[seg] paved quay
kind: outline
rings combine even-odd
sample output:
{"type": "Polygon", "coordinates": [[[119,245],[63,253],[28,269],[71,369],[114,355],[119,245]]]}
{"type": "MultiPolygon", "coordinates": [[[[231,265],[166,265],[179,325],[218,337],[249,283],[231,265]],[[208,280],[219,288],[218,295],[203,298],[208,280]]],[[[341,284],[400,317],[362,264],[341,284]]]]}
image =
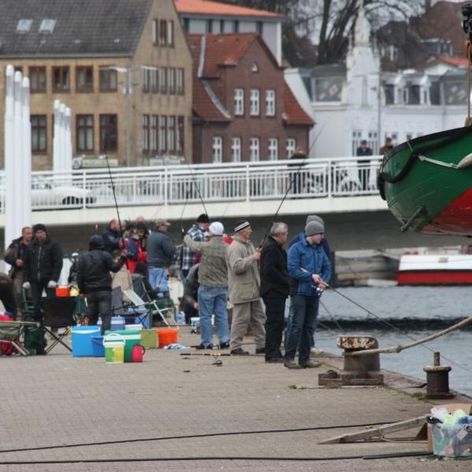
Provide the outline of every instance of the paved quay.
{"type": "MultiPolygon", "coordinates": [[[[373,458],[375,456],[427,450],[426,442],[398,441],[414,434],[412,430],[396,433],[397,440],[350,444],[320,445],[321,440],[362,429],[360,425],[406,420],[428,413],[433,402],[418,399],[413,393],[423,392],[416,380],[386,372],[386,386],[371,388],[319,388],[317,382],[318,374],[341,364],[340,359],[332,356],[317,356],[323,365],[317,369],[289,370],[278,364],[265,364],[263,356],[238,357],[221,356],[222,366],[214,365],[216,357],[200,355],[185,357],[178,350],[148,350],[142,364],[106,365],[103,358],[74,358],[60,346],[46,356],[17,357],[0,357],[0,364],[3,392],[0,410],[1,439],[0,471],[169,471],[360,471],[406,472],[413,471],[471,471],[471,460],[440,460],[432,456],[422,457],[373,458]]],[[[183,326],[181,342],[186,345],[197,344],[200,338],[183,326]]]]}

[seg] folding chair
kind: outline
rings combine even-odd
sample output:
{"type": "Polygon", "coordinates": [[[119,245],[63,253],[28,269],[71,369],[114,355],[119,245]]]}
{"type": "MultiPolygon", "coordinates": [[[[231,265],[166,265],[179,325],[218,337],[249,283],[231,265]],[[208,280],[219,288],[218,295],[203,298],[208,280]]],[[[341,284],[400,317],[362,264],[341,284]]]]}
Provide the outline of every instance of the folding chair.
{"type": "Polygon", "coordinates": [[[71,330],[70,328],[76,324],[74,316],[76,305],[76,297],[53,297],[44,299],[44,315],[42,323],[42,330],[47,333],[55,340],[47,347],[46,352],[50,352],[58,343],[62,344],[66,349],[72,352],[71,347],[63,341],[63,338],[70,334],[71,330]],[[61,335],[54,331],[60,328],[65,328],[65,331],[61,335]]]}
{"type": "MultiPolygon", "coordinates": [[[[161,319],[165,325],[170,326],[166,318],[165,313],[169,312],[171,308],[161,308],[156,300],[144,301],[133,289],[124,290],[124,296],[132,303],[135,308],[144,307],[153,319],[157,314],[161,319]]],[[[177,325],[173,316],[168,317],[171,319],[173,325],[177,325]]]]}
{"type": "Polygon", "coordinates": [[[0,342],[8,342],[12,346],[13,350],[24,356],[30,355],[27,349],[26,349],[21,341],[21,338],[23,334],[23,330],[25,326],[37,326],[37,323],[32,322],[16,321],[0,321],[0,342]]]}

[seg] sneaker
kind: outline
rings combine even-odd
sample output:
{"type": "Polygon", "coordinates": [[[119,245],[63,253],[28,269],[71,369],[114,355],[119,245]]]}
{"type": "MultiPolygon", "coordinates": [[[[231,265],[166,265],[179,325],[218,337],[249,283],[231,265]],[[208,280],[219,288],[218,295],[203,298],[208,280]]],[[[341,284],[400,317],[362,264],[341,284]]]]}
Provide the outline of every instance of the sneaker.
{"type": "Polygon", "coordinates": [[[219,344],[219,349],[228,349],[230,346],[229,342],[224,342],[219,344]]]}
{"type": "Polygon", "coordinates": [[[251,354],[249,352],[242,349],[243,348],[238,348],[230,351],[230,354],[233,355],[243,355],[243,356],[251,354]]]}
{"type": "Polygon", "coordinates": [[[265,354],[265,347],[261,347],[263,348],[256,348],[255,353],[258,354],[265,354]]]}
{"type": "Polygon", "coordinates": [[[197,349],[202,350],[212,350],[213,348],[213,344],[211,343],[205,346],[202,342],[197,348],[197,349]]]}
{"type": "Polygon", "coordinates": [[[301,368],[316,368],[321,366],[321,363],[319,362],[308,361],[302,365],[301,368]]]}
{"type": "Polygon", "coordinates": [[[301,369],[302,367],[297,363],[294,360],[284,361],[284,366],[289,369],[301,369]]]}
{"type": "Polygon", "coordinates": [[[314,356],[318,355],[321,355],[325,352],[321,349],[319,349],[314,347],[310,349],[311,354],[316,355],[314,356]]]}
{"type": "Polygon", "coordinates": [[[274,357],[272,358],[266,358],[265,361],[267,363],[285,363],[285,361],[283,357],[274,357]]]}

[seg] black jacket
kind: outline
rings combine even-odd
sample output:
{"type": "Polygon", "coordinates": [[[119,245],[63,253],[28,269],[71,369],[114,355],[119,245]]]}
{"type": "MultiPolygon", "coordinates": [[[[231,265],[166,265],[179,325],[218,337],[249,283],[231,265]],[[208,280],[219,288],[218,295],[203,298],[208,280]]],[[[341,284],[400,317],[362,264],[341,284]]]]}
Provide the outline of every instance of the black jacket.
{"type": "Polygon", "coordinates": [[[273,237],[269,236],[266,241],[261,252],[260,265],[261,284],[260,293],[262,297],[267,295],[272,291],[276,293],[277,295],[288,296],[289,290],[289,278],[287,266],[287,254],[283,247],[279,245],[273,237]]]}
{"type": "Polygon", "coordinates": [[[77,281],[80,292],[84,294],[100,291],[111,291],[112,278],[110,272],[118,272],[126,260],[125,256],[121,256],[119,260],[115,261],[109,253],[104,250],[95,249],[79,255],[78,266],[77,281]]]}
{"type": "Polygon", "coordinates": [[[58,282],[63,264],[63,255],[60,245],[55,241],[48,238],[41,246],[36,239],[33,239],[29,246],[27,246],[24,252],[24,280],[31,282],[48,281],[52,280],[58,282]]]}
{"type": "Polygon", "coordinates": [[[22,241],[22,237],[14,239],[8,247],[5,253],[4,258],[5,262],[11,265],[11,268],[8,275],[14,279],[18,272],[22,272],[22,267],[17,267],[15,262],[19,259],[24,259],[24,254],[27,247],[22,241]]]}

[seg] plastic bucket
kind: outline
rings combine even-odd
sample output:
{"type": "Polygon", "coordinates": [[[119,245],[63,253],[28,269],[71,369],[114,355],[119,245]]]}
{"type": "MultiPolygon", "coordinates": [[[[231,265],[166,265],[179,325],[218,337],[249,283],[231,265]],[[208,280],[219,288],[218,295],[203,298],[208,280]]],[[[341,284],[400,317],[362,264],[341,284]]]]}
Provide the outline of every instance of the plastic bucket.
{"type": "Polygon", "coordinates": [[[103,346],[104,337],[100,335],[93,335],[91,338],[92,342],[92,346],[93,354],[96,357],[104,357],[105,355],[104,344],[103,346]]]}
{"type": "Polygon", "coordinates": [[[100,327],[96,325],[87,325],[85,326],[76,326],[72,327],[72,334],[71,338],[72,342],[72,353],[73,357],[95,357],[92,341],[92,336],[96,336],[100,335],[100,327]]]}
{"type": "Polygon", "coordinates": [[[170,344],[174,344],[178,343],[178,335],[179,331],[178,328],[161,328],[157,330],[157,334],[158,338],[159,348],[162,348],[170,344]]]}
{"type": "Polygon", "coordinates": [[[144,329],[142,330],[141,331],[141,344],[147,349],[155,349],[157,346],[157,337],[156,330],[154,329],[144,329]]]}
{"type": "Polygon", "coordinates": [[[125,341],[122,336],[116,333],[110,333],[105,336],[103,340],[104,351],[105,355],[105,362],[109,364],[116,364],[124,362],[124,357],[125,341]]]}
{"type": "Polygon", "coordinates": [[[124,353],[124,362],[131,362],[132,354],[132,349],[135,344],[140,344],[141,340],[141,330],[134,330],[128,329],[130,330],[126,330],[114,331],[112,332],[120,335],[125,342],[124,353]]]}

